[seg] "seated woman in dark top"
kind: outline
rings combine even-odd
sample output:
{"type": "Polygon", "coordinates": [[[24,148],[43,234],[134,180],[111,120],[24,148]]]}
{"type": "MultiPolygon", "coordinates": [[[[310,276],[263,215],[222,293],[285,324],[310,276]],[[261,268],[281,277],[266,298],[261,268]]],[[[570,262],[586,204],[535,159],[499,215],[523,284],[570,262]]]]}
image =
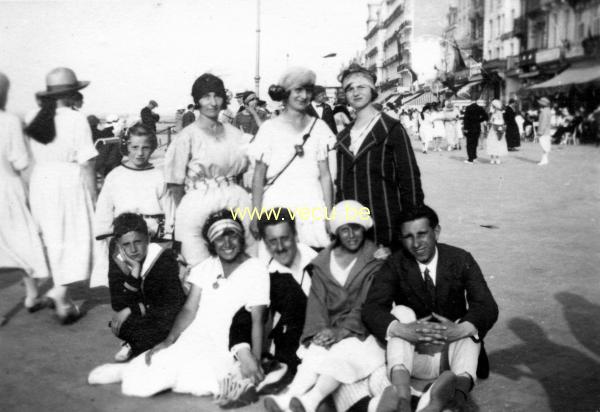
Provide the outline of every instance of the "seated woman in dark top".
{"type": "Polygon", "coordinates": [[[113,223],[116,250],[109,263],[109,284],[112,307],[115,313],[110,324],[113,334],[124,341],[123,348],[114,358],[118,361],[125,361],[153,347],[167,337],[175,319],[186,299],[179,277],[179,265],[173,251],[164,249],[156,243],[150,243],[147,225],[142,216],[134,213],[123,213],[116,218],[113,223]]]}

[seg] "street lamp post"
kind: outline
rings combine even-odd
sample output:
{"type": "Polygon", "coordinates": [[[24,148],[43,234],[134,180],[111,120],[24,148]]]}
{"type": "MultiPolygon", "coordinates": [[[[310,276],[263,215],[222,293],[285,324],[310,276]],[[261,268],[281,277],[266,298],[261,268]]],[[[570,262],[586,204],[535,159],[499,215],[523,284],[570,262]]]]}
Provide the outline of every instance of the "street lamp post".
{"type": "Polygon", "coordinates": [[[256,37],[256,60],[255,79],[254,77],[255,83],[255,92],[257,96],[259,96],[260,80],[260,22],[260,0],[257,0],[257,14],[256,37]]]}

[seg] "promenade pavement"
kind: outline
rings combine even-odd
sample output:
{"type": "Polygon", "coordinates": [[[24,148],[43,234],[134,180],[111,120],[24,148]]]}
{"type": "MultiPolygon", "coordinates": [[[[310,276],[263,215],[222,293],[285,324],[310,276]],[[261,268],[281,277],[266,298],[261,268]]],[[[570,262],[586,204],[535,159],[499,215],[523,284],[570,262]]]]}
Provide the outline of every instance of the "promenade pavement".
{"type": "MultiPolygon", "coordinates": [[[[491,411],[598,411],[600,407],[600,288],[600,149],[592,146],[554,147],[547,167],[536,166],[541,150],[534,143],[524,143],[520,151],[509,153],[501,165],[491,165],[481,150],[482,164],[464,165],[464,152],[415,153],[422,173],[426,201],[439,212],[442,229],[440,241],[468,249],[480,265],[500,308],[500,318],[485,340],[492,368],[489,379],[479,382],[472,396],[470,410],[491,411]]],[[[4,270],[0,272],[0,353],[0,411],[217,411],[210,399],[167,393],[148,399],[125,398],[117,385],[91,387],[86,382],[87,374],[94,366],[111,361],[120,344],[106,327],[111,314],[107,289],[78,287],[74,296],[87,315],[74,325],[60,327],[49,310],[30,315],[22,307],[23,290],[18,271],[4,270]]],[[[261,402],[242,409],[249,412],[263,410],[261,402]]]]}

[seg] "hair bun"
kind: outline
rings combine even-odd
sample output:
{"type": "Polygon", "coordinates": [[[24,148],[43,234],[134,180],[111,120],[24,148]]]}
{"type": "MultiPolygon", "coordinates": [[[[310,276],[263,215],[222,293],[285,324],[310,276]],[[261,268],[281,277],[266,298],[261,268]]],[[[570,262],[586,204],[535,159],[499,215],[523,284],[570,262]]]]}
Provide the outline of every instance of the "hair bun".
{"type": "Polygon", "coordinates": [[[271,85],[268,90],[268,93],[270,97],[273,101],[279,101],[277,102],[284,100],[286,92],[284,88],[279,85],[271,85]]]}

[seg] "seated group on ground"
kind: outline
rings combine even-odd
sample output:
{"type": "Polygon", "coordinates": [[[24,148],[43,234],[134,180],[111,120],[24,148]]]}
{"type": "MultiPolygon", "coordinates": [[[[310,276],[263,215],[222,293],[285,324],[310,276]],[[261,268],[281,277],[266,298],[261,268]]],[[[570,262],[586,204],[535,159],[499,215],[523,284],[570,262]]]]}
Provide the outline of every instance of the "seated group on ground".
{"type": "Polygon", "coordinates": [[[93,384],[121,382],[124,395],[148,397],[168,389],[199,396],[213,395],[224,408],[238,407],[256,401],[262,393],[267,411],[365,410],[390,411],[434,411],[453,406],[462,411],[477,378],[486,378],[489,372],[483,339],[498,317],[498,308],[474,258],[464,250],[437,242],[441,230],[436,212],[424,204],[402,212],[395,232],[403,247],[391,254],[371,241],[373,220],[357,213],[363,206],[355,201],[342,201],[333,208],[329,224],[335,240],[319,252],[298,242],[295,222],[285,207],[277,217],[261,218],[258,226],[268,253],[268,260],[250,257],[245,251],[245,227],[226,209],[210,215],[201,232],[211,256],[192,268],[186,280],[191,286],[186,299],[179,277],[179,265],[173,252],[151,242],[147,225],[140,215],[125,213],[116,218],[113,226],[114,246],[110,261],[109,282],[114,316],[111,322],[112,332],[130,348],[129,354],[119,353],[122,361],[132,358],[129,362],[102,365],[91,372],[88,381],[93,384]],[[414,385],[415,379],[429,383],[429,387],[414,385]]]}

